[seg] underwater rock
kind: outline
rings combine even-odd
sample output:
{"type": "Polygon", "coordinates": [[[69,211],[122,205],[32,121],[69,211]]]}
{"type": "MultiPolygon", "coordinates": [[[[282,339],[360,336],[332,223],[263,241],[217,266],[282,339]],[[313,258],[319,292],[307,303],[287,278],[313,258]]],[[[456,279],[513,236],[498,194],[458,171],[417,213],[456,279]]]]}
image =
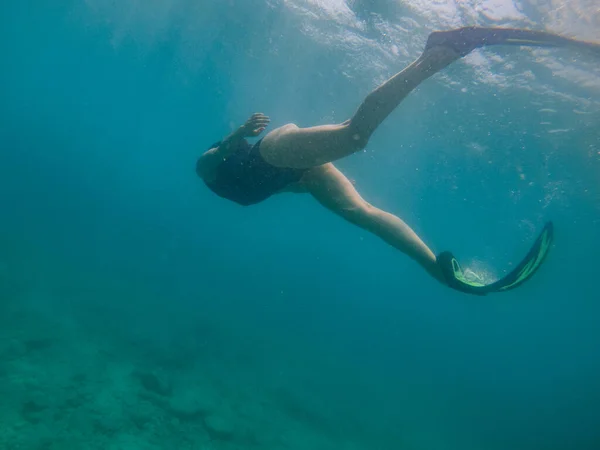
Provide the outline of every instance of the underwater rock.
{"type": "Polygon", "coordinates": [[[112,439],[107,449],[108,450],[159,450],[159,447],[147,441],[143,436],[139,436],[127,434],[120,434],[114,439],[112,439]]]}
{"type": "Polygon", "coordinates": [[[0,342],[0,357],[4,360],[12,360],[19,359],[25,356],[27,352],[26,345],[22,341],[15,339],[11,339],[6,341],[0,342]]]}
{"type": "Polygon", "coordinates": [[[175,390],[169,402],[169,410],[174,416],[181,420],[189,420],[209,414],[217,408],[219,400],[217,394],[208,387],[194,386],[196,387],[179,388],[175,390]]]}
{"type": "Polygon", "coordinates": [[[34,338],[26,340],[24,343],[27,353],[41,351],[45,350],[51,347],[55,344],[55,340],[51,338],[47,338],[34,338]]]}
{"type": "Polygon", "coordinates": [[[214,414],[210,414],[204,418],[204,425],[211,438],[221,440],[232,440],[235,430],[233,421],[233,417],[226,416],[215,412],[214,414]]]}
{"type": "Polygon", "coordinates": [[[142,400],[133,407],[128,410],[130,415],[130,419],[135,426],[140,430],[145,429],[148,425],[152,423],[157,414],[157,410],[150,401],[142,400]]]}
{"type": "Polygon", "coordinates": [[[52,399],[44,393],[39,391],[35,391],[27,394],[27,396],[21,406],[21,414],[24,419],[31,423],[37,423],[43,420],[46,414],[45,414],[52,406],[52,399]]]}
{"type": "Polygon", "coordinates": [[[10,438],[5,441],[7,442],[1,442],[5,439],[0,439],[0,443],[2,444],[2,450],[14,450],[37,449],[51,449],[60,448],[53,445],[57,438],[56,430],[53,430],[51,425],[45,423],[41,423],[34,426],[31,425],[25,429],[17,431],[13,429],[10,438]]]}
{"type": "Polygon", "coordinates": [[[178,420],[189,420],[203,415],[204,411],[201,404],[197,398],[193,398],[182,395],[174,395],[169,402],[169,410],[178,420]]]}
{"type": "Polygon", "coordinates": [[[125,422],[123,415],[116,411],[112,411],[104,414],[97,414],[94,420],[94,425],[96,430],[104,434],[112,435],[124,428],[125,422]]]}
{"type": "Polygon", "coordinates": [[[134,375],[140,382],[143,388],[150,392],[154,393],[161,396],[169,396],[172,392],[172,386],[171,382],[164,374],[160,374],[155,371],[147,371],[135,370],[134,375]]]}

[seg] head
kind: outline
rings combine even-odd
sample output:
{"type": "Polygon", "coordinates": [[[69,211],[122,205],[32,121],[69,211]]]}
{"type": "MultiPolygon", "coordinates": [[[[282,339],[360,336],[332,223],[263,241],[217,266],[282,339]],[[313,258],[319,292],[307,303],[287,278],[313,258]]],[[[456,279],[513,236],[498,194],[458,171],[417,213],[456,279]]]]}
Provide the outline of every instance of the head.
{"type": "Polygon", "coordinates": [[[215,148],[219,147],[222,143],[222,141],[218,141],[212,144],[206,149],[207,151],[212,149],[215,148]]]}
{"type": "MultiPolygon", "coordinates": [[[[201,171],[202,156],[197,159],[196,166],[196,172],[198,176],[202,178],[201,171]]],[[[207,151],[211,150],[211,149],[219,147],[221,145],[222,141],[217,141],[209,146],[206,150],[207,151]]]]}
{"type": "MultiPolygon", "coordinates": [[[[252,146],[248,143],[246,139],[241,139],[239,140],[235,140],[235,148],[232,149],[234,152],[240,149],[248,149],[252,146]]],[[[196,167],[196,171],[197,175],[201,177],[201,169],[200,164],[201,166],[202,157],[197,159],[196,167]]],[[[217,141],[209,146],[206,150],[207,151],[217,148],[222,145],[222,141],[217,141]]],[[[229,150],[226,152],[229,153],[229,150]]],[[[229,143],[231,144],[231,140],[229,143]]]]}

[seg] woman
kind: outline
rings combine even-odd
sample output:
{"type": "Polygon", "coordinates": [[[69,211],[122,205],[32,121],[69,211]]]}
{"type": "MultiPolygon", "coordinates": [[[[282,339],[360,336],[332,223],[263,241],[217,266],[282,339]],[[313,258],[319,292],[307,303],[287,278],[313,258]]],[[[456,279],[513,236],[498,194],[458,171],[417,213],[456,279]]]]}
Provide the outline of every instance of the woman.
{"type": "Polygon", "coordinates": [[[514,288],[532,275],[544,259],[552,241],[552,224],[548,223],[525,259],[509,275],[490,285],[468,280],[450,252],[444,252],[437,257],[406,223],[396,216],[372,206],[363,199],[351,183],[332,163],[337,160],[364,149],[375,130],[409,93],[425,80],[475,49],[489,45],[570,46],[600,54],[599,45],[566,38],[547,33],[525,30],[470,27],[429,34],[424,52],[418,59],[370,93],[350,119],[340,124],[302,128],[290,123],[272,131],[252,146],[245,139],[258,136],[268,127],[270,119],[262,113],[255,113],[235,132],[213,145],[197,160],[196,173],[215,194],[243,205],[250,205],[263,201],[274,194],[282,192],[309,193],[322,205],[351,223],[376,235],[417,262],[435,279],[457,290],[478,295],[514,288]]]}

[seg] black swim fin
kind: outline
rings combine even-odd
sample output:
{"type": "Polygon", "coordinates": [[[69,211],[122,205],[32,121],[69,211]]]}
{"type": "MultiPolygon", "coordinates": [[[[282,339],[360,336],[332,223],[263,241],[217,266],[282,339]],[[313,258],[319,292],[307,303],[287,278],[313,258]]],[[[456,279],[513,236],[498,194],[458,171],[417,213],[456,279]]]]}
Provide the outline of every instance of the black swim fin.
{"type": "Polygon", "coordinates": [[[493,28],[472,26],[445,31],[437,31],[430,34],[427,41],[426,49],[437,46],[446,46],[453,49],[463,57],[475,49],[493,45],[508,45],[550,47],[566,47],[590,52],[600,57],[600,44],[565,37],[551,33],[540,31],[511,28],[493,28]]]}
{"type": "Polygon", "coordinates": [[[470,294],[483,296],[492,293],[507,291],[517,287],[532,277],[544,261],[553,242],[554,234],[553,222],[547,222],[540,234],[526,256],[509,274],[497,281],[490,284],[486,284],[476,281],[468,280],[465,276],[458,262],[450,252],[443,252],[437,258],[437,262],[449,286],[456,290],[470,294]]]}

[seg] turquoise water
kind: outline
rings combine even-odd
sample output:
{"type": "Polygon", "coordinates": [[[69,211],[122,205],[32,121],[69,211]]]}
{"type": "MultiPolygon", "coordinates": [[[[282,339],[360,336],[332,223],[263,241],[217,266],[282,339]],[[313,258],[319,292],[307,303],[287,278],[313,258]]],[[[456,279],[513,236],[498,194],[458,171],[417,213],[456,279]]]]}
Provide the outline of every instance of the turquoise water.
{"type": "Polygon", "coordinates": [[[319,0],[108,1],[6,2],[0,5],[0,205],[0,449],[364,449],[469,450],[600,449],[600,311],[595,277],[600,246],[600,60],[562,50],[499,48],[474,53],[426,82],[401,105],[374,135],[366,151],[338,162],[368,201],[403,217],[436,252],[451,249],[465,264],[496,278],[522,257],[546,219],[556,222],[556,244],[546,264],[530,283],[515,291],[483,299],[461,295],[432,282],[412,261],[321,208],[307,196],[284,194],[247,209],[213,196],[194,175],[195,160],[203,150],[258,110],[272,117],[272,127],[291,122],[304,126],[345,121],[371,89],[417,57],[429,31],[468,24],[525,26],[600,41],[600,18],[593,1],[556,2],[415,2],[319,0]]]}

